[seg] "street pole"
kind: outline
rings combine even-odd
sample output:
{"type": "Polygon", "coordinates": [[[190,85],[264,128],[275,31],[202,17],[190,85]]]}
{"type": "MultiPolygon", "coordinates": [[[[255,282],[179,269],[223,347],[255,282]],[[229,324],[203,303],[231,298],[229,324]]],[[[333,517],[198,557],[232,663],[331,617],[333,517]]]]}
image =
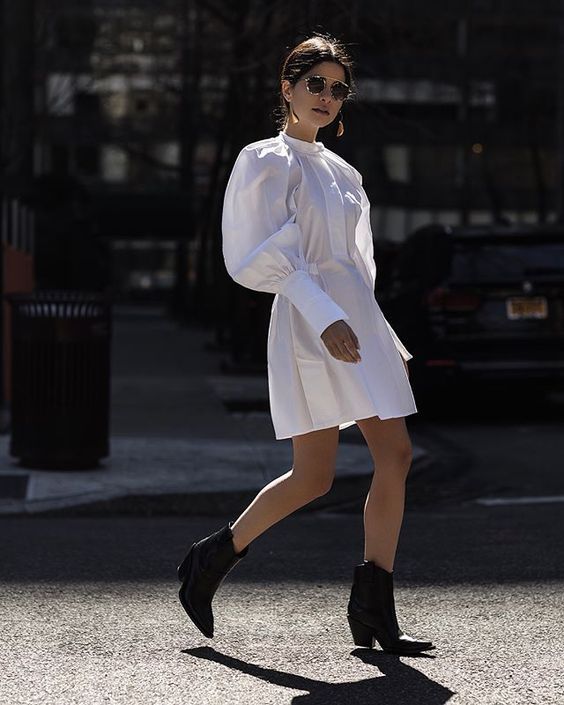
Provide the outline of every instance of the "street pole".
{"type": "Polygon", "coordinates": [[[0,0],[0,416],[0,433],[5,431],[5,411],[6,401],[5,397],[4,370],[5,359],[4,350],[5,341],[4,330],[4,311],[5,307],[4,300],[4,215],[5,202],[4,149],[5,106],[4,85],[4,49],[6,45],[4,23],[4,1],[0,0]]]}
{"type": "Polygon", "coordinates": [[[556,113],[557,117],[556,134],[558,166],[556,184],[556,212],[557,222],[564,223],[564,0],[560,0],[560,9],[558,39],[558,55],[559,57],[557,75],[557,109],[556,113]]]}
{"type": "MultiPolygon", "coordinates": [[[[3,210],[0,228],[2,235],[0,247],[0,411],[3,417],[9,412],[9,405],[5,373],[5,348],[11,345],[10,333],[4,330],[4,315],[6,308],[4,301],[6,282],[3,277],[7,256],[4,246],[8,242],[23,255],[30,242],[23,242],[20,235],[26,232],[22,214],[26,212],[33,184],[34,114],[34,72],[35,50],[34,44],[35,0],[20,0],[15,4],[0,0],[0,201],[3,210]]],[[[19,279],[16,286],[24,283],[19,279]]]]}
{"type": "Polygon", "coordinates": [[[469,224],[470,196],[469,191],[470,187],[470,149],[468,133],[469,103],[470,97],[468,55],[469,27],[469,17],[465,10],[465,15],[458,20],[458,46],[460,99],[458,113],[460,129],[458,172],[457,182],[460,190],[460,196],[459,205],[462,225],[469,224]]]}
{"type": "Polygon", "coordinates": [[[182,322],[189,320],[192,305],[193,291],[188,283],[188,240],[193,238],[194,228],[194,181],[193,166],[196,122],[194,117],[196,106],[195,73],[197,61],[194,55],[196,40],[196,18],[198,10],[193,0],[180,0],[181,20],[183,28],[181,54],[181,90],[179,116],[180,166],[180,189],[183,199],[188,205],[188,221],[186,225],[187,234],[177,238],[175,256],[175,279],[172,304],[172,315],[182,322]]]}

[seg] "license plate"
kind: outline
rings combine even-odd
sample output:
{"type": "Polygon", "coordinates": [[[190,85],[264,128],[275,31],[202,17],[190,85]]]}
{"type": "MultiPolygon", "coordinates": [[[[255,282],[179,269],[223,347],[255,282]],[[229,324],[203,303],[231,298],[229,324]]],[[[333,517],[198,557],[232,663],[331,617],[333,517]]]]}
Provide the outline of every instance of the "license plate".
{"type": "Polygon", "coordinates": [[[530,318],[545,319],[548,315],[547,299],[544,297],[511,297],[506,300],[506,307],[507,317],[512,320],[519,319],[530,318]]]}

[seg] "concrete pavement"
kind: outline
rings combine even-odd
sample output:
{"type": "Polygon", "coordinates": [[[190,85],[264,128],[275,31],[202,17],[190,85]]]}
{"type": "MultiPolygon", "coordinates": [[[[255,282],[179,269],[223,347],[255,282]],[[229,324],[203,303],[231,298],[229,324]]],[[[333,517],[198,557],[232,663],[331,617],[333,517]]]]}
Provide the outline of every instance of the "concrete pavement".
{"type": "MultiPolygon", "coordinates": [[[[212,348],[213,333],[197,327],[181,327],[158,309],[115,306],[112,347],[112,386],[110,456],[102,460],[98,468],[86,471],[50,471],[21,468],[9,453],[9,435],[0,436],[0,514],[193,514],[230,513],[242,509],[266,483],[292,468],[291,440],[275,440],[268,407],[267,375],[221,375],[221,354],[212,348]]],[[[368,487],[372,469],[371,457],[356,424],[341,432],[335,481],[331,492],[308,505],[309,511],[358,497],[368,487]]],[[[414,461],[410,475],[411,481],[433,461],[428,451],[414,443],[414,461]]]]}

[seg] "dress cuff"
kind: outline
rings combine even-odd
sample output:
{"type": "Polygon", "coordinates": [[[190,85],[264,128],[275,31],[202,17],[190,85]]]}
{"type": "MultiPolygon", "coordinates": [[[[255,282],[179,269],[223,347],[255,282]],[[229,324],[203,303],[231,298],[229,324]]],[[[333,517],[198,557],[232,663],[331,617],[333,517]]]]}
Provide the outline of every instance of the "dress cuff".
{"type": "Polygon", "coordinates": [[[286,277],[280,289],[280,293],[290,300],[292,304],[296,307],[319,336],[330,324],[338,320],[348,320],[350,316],[324,291],[315,283],[305,270],[296,270],[286,277]]]}

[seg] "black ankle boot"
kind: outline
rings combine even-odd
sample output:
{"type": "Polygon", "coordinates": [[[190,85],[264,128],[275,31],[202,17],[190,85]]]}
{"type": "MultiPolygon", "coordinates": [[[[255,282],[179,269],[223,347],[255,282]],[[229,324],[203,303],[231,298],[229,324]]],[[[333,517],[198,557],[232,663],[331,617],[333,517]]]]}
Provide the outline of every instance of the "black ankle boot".
{"type": "Polygon", "coordinates": [[[190,618],[202,633],[209,638],[213,637],[214,624],[211,604],[216,591],[228,573],[248,552],[249,546],[245,547],[240,553],[236,554],[233,545],[233,535],[231,528],[234,522],[230,521],[227,525],[209,536],[193,544],[185,558],[177,569],[179,579],[182,583],[179,593],[180,602],[190,618]]]}
{"type": "Polygon", "coordinates": [[[393,591],[393,573],[387,571],[372,561],[367,561],[354,567],[354,580],[348,606],[348,620],[355,645],[372,648],[376,638],[384,652],[399,654],[412,654],[436,648],[430,641],[417,641],[403,632],[399,627],[396,615],[393,591]]]}

